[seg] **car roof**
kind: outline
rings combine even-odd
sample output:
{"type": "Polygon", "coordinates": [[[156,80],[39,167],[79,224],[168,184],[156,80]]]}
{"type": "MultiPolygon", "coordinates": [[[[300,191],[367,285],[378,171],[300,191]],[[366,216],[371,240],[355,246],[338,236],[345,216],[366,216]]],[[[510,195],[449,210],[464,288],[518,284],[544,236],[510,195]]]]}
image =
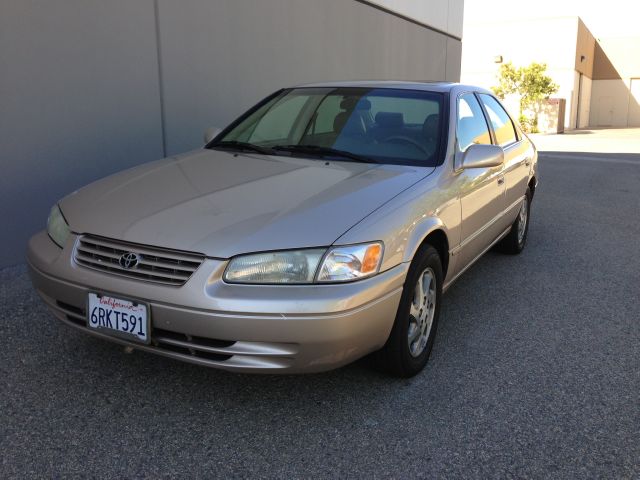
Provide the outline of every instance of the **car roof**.
{"type": "Polygon", "coordinates": [[[407,90],[415,90],[437,92],[447,92],[476,91],[486,93],[492,93],[483,88],[471,85],[467,85],[453,82],[427,81],[420,81],[372,80],[366,80],[364,81],[346,81],[326,82],[305,84],[296,86],[295,88],[325,87],[336,88],[342,87],[363,88],[400,89],[407,90]]]}

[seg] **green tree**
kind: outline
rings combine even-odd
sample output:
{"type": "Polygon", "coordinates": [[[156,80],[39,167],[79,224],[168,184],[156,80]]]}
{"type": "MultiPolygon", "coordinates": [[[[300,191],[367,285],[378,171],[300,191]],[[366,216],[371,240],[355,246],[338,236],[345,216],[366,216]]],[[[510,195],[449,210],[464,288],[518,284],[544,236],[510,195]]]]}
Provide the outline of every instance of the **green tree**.
{"type": "Polygon", "coordinates": [[[558,85],[553,82],[552,78],[546,75],[546,64],[533,62],[529,66],[521,67],[514,67],[511,61],[501,65],[498,77],[498,85],[492,88],[495,94],[503,100],[506,95],[513,94],[517,94],[520,98],[520,107],[519,118],[524,127],[532,131],[537,131],[540,102],[558,91],[558,85]],[[529,109],[533,109],[534,114],[533,118],[525,117],[524,112],[529,109]]]}

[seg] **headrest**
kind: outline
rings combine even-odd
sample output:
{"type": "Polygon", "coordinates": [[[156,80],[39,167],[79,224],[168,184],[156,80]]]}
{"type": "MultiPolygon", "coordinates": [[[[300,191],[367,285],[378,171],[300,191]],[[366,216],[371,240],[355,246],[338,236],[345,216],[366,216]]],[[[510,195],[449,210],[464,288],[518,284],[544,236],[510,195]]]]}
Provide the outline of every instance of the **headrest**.
{"type": "Polygon", "coordinates": [[[473,117],[462,117],[458,122],[458,131],[470,131],[474,129],[475,122],[473,117]]]}
{"type": "Polygon", "coordinates": [[[361,113],[355,112],[350,113],[345,111],[340,113],[335,117],[333,125],[334,129],[334,132],[346,135],[364,135],[366,132],[365,127],[361,113]]]}
{"type": "Polygon", "coordinates": [[[402,127],[404,124],[403,114],[398,112],[378,112],[375,117],[375,120],[378,125],[385,128],[393,128],[402,127]]]}
{"type": "Polygon", "coordinates": [[[437,139],[439,134],[439,114],[433,114],[428,116],[423,123],[423,128],[422,128],[424,136],[429,139],[437,139]]]}
{"type": "Polygon", "coordinates": [[[344,97],[340,104],[340,108],[343,110],[371,110],[371,103],[368,99],[359,97],[352,96],[350,97],[344,97]]]}

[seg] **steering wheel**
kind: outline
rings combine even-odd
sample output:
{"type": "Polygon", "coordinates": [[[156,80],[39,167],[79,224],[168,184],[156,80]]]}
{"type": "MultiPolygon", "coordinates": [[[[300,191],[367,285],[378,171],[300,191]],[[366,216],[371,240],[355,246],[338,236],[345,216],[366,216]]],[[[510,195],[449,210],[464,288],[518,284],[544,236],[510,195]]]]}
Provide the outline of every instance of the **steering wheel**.
{"type": "Polygon", "coordinates": [[[409,137],[401,135],[394,135],[384,139],[383,142],[396,143],[401,143],[401,142],[410,144],[415,147],[428,156],[431,154],[426,148],[417,141],[409,137]]]}

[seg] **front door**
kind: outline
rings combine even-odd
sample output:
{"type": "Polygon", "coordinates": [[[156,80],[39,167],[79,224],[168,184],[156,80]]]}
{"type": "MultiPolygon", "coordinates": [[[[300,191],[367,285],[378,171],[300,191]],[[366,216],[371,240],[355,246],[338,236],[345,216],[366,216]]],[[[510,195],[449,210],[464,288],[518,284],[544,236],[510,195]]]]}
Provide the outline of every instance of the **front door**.
{"type": "MultiPolygon", "coordinates": [[[[460,193],[461,211],[461,217],[462,221],[460,243],[453,251],[457,257],[455,263],[455,271],[460,271],[481,254],[501,232],[499,220],[505,207],[505,182],[501,166],[483,168],[465,169],[459,171],[457,181],[460,193]]],[[[457,124],[458,156],[462,156],[468,147],[473,144],[491,144],[491,137],[487,123],[481,107],[476,97],[472,92],[459,97],[457,107],[457,124]]]]}

